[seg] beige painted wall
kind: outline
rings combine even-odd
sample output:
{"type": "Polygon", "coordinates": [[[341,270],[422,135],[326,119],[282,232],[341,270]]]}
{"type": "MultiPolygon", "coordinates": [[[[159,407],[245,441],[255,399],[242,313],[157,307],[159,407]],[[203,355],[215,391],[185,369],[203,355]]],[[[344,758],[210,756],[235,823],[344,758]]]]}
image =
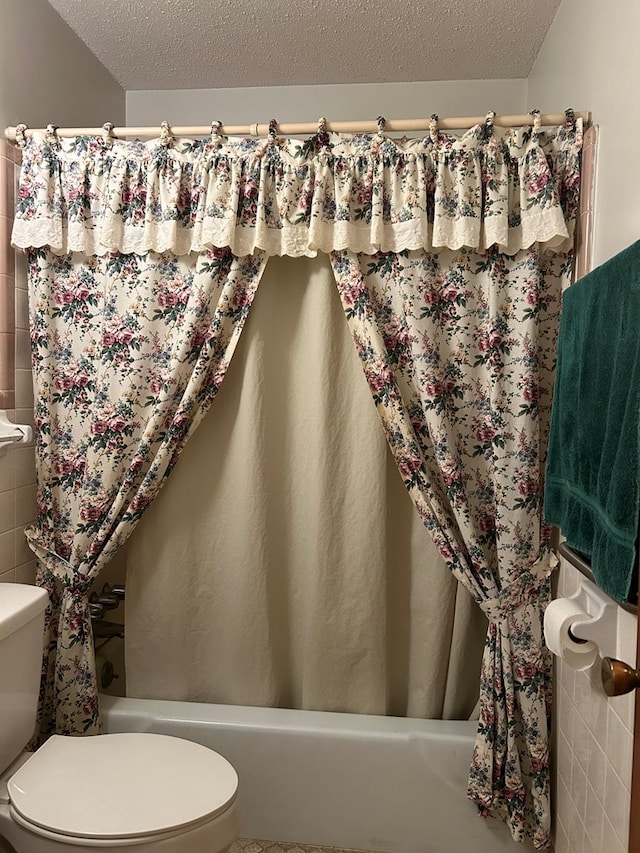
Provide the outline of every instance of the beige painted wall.
{"type": "MultiPolygon", "coordinates": [[[[607,4],[597,0],[563,0],[528,80],[528,102],[555,111],[570,107],[591,109],[600,131],[594,212],[594,265],[599,265],[640,237],[640,163],[634,152],[633,140],[640,134],[640,115],[633,96],[640,84],[640,54],[637,48],[637,34],[640,28],[640,4],[618,0],[607,4]]],[[[597,665],[588,673],[577,673],[563,665],[557,671],[556,712],[557,771],[556,786],[556,853],[624,853],[627,849],[633,718],[633,698],[607,699],[604,695],[597,665]]],[[[638,620],[620,610],[617,656],[635,664],[635,639],[638,620]]],[[[570,595],[579,579],[576,571],[564,565],[560,579],[560,591],[570,595]]]]}
{"type": "MultiPolygon", "coordinates": [[[[0,0],[0,133],[7,124],[14,125],[21,121],[33,126],[42,126],[51,121],[61,125],[100,124],[107,120],[122,123],[125,117],[125,92],[45,0],[0,0]]],[[[35,518],[35,483],[34,450],[33,445],[6,448],[0,456],[0,581],[33,582],[35,563],[24,536],[24,526],[35,518]]],[[[15,319],[15,408],[9,415],[19,422],[33,424],[33,404],[30,362],[25,257],[9,249],[6,240],[0,240],[0,283],[2,303],[10,306],[15,319]]],[[[13,159],[18,151],[3,144],[0,148],[0,226],[7,239],[13,212],[15,177],[13,159]]]]}
{"type": "Polygon", "coordinates": [[[640,55],[636,37],[640,29],[640,4],[623,0],[604,3],[599,0],[563,0],[529,77],[527,101],[553,111],[570,107],[592,110],[600,131],[599,154],[596,189],[594,262],[597,266],[640,237],[640,160],[635,154],[635,141],[640,133],[640,116],[636,95],[640,81],[640,55]]]}
{"type": "Polygon", "coordinates": [[[430,115],[435,112],[443,116],[484,114],[491,109],[504,114],[521,113],[526,107],[526,80],[502,80],[449,81],[371,84],[159,91],[128,91],[127,96],[127,124],[132,125],[155,125],[166,119],[170,124],[210,124],[214,119],[229,124],[265,123],[275,116],[279,122],[314,121],[323,116],[333,121],[374,119],[382,113],[387,119],[412,118],[430,115]]]}
{"type": "Polygon", "coordinates": [[[53,122],[60,126],[101,125],[106,121],[122,124],[125,114],[125,93],[117,82],[45,0],[0,0],[0,129],[23,122],[33,127],[41,127],[53,122]]]}

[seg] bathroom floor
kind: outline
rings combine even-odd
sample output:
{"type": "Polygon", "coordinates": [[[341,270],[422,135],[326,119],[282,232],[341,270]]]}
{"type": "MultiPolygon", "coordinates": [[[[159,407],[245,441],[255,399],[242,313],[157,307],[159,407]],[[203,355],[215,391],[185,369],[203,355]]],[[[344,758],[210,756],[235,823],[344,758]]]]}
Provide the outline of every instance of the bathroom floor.
{"type": "Polygon", "coordinates": [[[328,847],[323,847],[315,845],[307,845],[284,842],[240,838],[230,846],[229,853],[366,853],[366,851],[355,851],[351,849],[328,847]]]}

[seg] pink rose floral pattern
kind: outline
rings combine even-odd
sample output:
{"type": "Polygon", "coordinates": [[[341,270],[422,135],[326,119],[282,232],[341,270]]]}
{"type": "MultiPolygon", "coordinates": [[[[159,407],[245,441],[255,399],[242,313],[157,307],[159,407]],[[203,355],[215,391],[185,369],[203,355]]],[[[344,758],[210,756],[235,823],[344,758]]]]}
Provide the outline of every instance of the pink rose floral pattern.
{"type": "Polygon", "coordinates": [[[322,131],[310,139],[172,139],[147,142],[31,135],[25,148],[13,230],[13,245],[28,249],[38,471],[38,520],[26,533],[39,562],[39,581],[50,593],[41,700],[41,733],[93,733],[100,728],[87,596],[91,584],[149,506],[220,387],[269,255],[309,256],[329,252],[345,314],[399,471],[427,528],[457,578],[468,587],[490,620],[482,671],[481,713],[468,793],[483,814],[506,820],[515,839],[531,838],[538,849],[549,844],[549,757],[550,663],[540,628],[553,564],[541,503],[561,290],[570,282],[580,174],[581,125],[568,110],[565,123],[554,131],[500,130],[487,121],[458,136],[441,132],[423,139],[393,140],[383,134],[342,136],[322,131]]]}
{"type": "Polygon", "coordinates": [[[211,249],[199,255],[179,257],[169,252],[142,256],[111,254],[99,257],[55,256],[47,249],[29,250],[30,309],[38,475],[38,519],[25,533],[39,561],[38,581],[50,594],[40,714],[40,736],[56,732],[69,734],[98,732],[99,722],[92,638],[88,615],[88,593],[94,579],[128,536],[169,475],[186,442],[213,401],[223,379],[245,321],[266,260],[262,253],[238,259],[227,249],[211,249]]]}
{"type": "Polygon", "coordinates": [[[482,813],[506,820],[516,840],[531,838],[540,849],[549,843],[549,731],[551,660],[543,641],[542,616],[550,594],[550,573],[555,561],[550,551],[550,529],[542,524],[543,471],[548,437],[558,321],[563,287],[568,284],[572,258],[564,253],[542,258],[537,247],[510,257],[494,250],[483,253],[471,250],[360,255],[343,251],[330,256],[348,322],[395,461],[420,515],[453,574],[467,587],[490,620],[482,671],[480,720],[468,791],[482,813]],[[537,311],[532,312],[530,295],[535,288],[537,311]]]}

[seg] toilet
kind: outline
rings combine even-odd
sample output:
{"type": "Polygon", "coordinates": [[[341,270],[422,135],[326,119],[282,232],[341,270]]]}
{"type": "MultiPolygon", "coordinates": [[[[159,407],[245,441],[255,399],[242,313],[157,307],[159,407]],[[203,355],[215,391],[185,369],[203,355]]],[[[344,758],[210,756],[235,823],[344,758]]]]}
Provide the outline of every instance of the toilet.
{"type": "Polygon", "coordinates": [[[125,853],[224,853],[238,835],[237,793],[238,777],[230,762],[214,751],[181,738],[149,733],[126,733],[76,737],[54,735],[34,753],[24,751],[34,732],[38,698],[44,617],[49,598],[44,590],[31,585],[0,583],[0,853],[85,853],[112,850],[125,853]]]}

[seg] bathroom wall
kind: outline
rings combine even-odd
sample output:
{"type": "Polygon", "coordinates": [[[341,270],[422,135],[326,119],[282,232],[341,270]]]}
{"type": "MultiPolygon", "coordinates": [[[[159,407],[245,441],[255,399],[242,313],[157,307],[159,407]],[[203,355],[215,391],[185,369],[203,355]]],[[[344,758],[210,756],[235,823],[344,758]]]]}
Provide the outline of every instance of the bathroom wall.
{"type": "Polygon", "coordinates": [[[374,119],[382,113],[387,119],[412,118],[430,115],[435,112],[445,116],[479,115],[491,109],[504,114],[524,112],[526,106],[526,80],[484,80],[309,86],[161,91],[127,91],[127,124],[132,125],[155,125],[166,119],[172,125],[191,124],[205,125],[216,119],[228,124],[265,123],[275,116],[279,122],[312,122],[324,115],[329,121],[374,119]]]}
{"type": "Polygon", "coordinates": [[[52,121],[60,126],[101,125],[106,121],[123,124],[125,109],[125,93],[113,77],[45,0],[0,0],[0,134],[6,126],[22,122],[33,127],[43,127],[52,121]]]}
{"type": "MultiPolygon", "coordinates": [[[[53,121],[60,125],[101,124],[107,120],[123,124],[125,113],[125,92],[45,0],[0,0],[0,131],[21,121],[39,128],[53,121]]],[[[14,201],[16,160],[20,152],[2,140],[0,144],[0,331],[1,375],[14,372],[15,408],[9,414],[19,422],[32,423],[33,417],[26,281],[24,255],[10,250],[9,239],[14,201]],[[2,348],[12,337],[11,349],[2,348]]],[[[22,530],[35,518],[35,479],[34,450],[32,446],[11,446],[0,452],[0,581],[33,582],[35,567],[22,530]]]]}
{"type": "MultiPolygon", "coordinates": [[[[0,144],[0,327],[2,340],[9,345],[3,348],[2,374],[7,373],[14,384],[14,399],[12,403],[6,390],[4,404],[8,409],[9,418],[15,422],[33,424],[33,397],[30,364],[30,344],[28,328],[28,310],[24,256],[14,253],[9,246],[10,230],[13,213],[15,188],[19,167],[20,152],[1,139],[0,144]]],[[[33,445],[12,445],[0,449],[0,582],[12,582],[33,583],[36,565],[24,536],[24,526],[35,519],[35,466],[33,445]]]]}
{"type": "MultiPolygon", "coordinates": [[[[640,56],[635,39],[640,26],[640,5],[633,3],[602,3],[597,0],[563,0],[529,77],[527,102],[548,110],[560,110],[570,105],[580,109],[591,109],[599,129],[599,140],[593,229],[593,263],[597,266],[639,238],[640,232],[640,206],[637,199],[640,186],[640,161],[636,155],[634,141],[640,133],[640,112],[633,97],[640,83],[640,56]]],[[[557,675],[557,744],[556,853],[622,853],[627,850],[633,719],[633,697],[620,697],[609,701],[603,694],[597,666],[589,673],[576,673],[560,665],[557,675]]],[[[621,610],[617,655],[629,663],[635,663],[637,619],[621,610]]],[[[560,576],[560,591],[568,594],[575,588],[577,571],[565,565],[560,576]]]]}

